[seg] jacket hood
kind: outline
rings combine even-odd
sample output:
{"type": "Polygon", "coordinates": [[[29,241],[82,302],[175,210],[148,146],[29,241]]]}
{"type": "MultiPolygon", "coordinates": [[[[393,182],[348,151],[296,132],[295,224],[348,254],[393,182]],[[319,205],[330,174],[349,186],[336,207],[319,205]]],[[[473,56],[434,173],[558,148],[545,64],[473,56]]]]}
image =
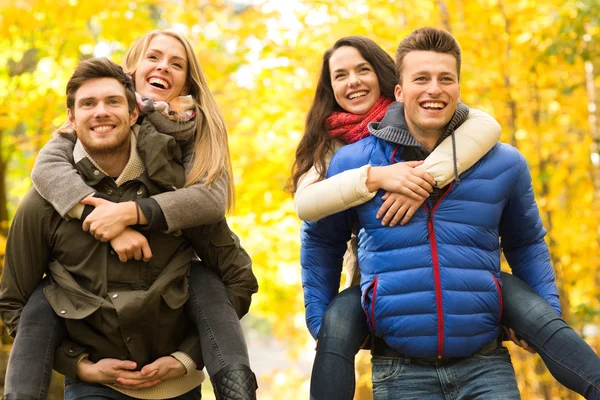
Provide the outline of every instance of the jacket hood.
{"type": "MultiPolygon", "coordinates": [[[[389,108],[381,122],[373,122],[368,125],[370,134],[384,140],[403,145],[410,146],[421,146],[413,137],[409,131],[406,123],[404,111],[404,104],[395,101],[389,108]]],[[[444,139],[452,134],[456,128],[462,124],[466,119],[470,109],[463,103],[459,101],[456,111],[448,124],[445,132],[438,142],[438,144],[444,139]]]]}

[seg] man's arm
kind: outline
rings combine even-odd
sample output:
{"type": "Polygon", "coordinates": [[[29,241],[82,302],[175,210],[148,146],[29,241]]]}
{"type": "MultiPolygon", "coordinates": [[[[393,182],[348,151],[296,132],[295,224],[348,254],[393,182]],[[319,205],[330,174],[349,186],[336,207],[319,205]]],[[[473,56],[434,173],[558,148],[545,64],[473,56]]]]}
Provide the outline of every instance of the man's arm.
{"type": "Polygon", "coordinates": [[[306,310],[306,322],[311,335],[316,339],[321,325],[323,316],[328,305],[338,292],[340,284],[343,257],[347,247],[346,244],[351,235],[351,224],[353,212],[348,210],[322,219],[316,222],[304,222],[301,229],[301,250],[300,259],[302,270],[302,283],[304,294],[304,302],[306,310]]]}
{"type": "Polygon", "coordinates": [[[21,312],[28,299],[40,282],[43,276],[47,272],[48,262],[51,256],[51,247],[48,240],[50,225],[50,218],[53,211],[36,191],[32,187],[23,199],[14,218],[10,229],[6,246],[5,261],[0,284],[0,317],[12,336],[16,335],[21,312]]]}
{"type": "MultiPolygon", "coordinates": [[[[351,209],[323,218],[316,222],[304,222],[301,229],[301,254],[302,280],[307,326],[312,336],[316,339],[320,328],[323,316],[328,305],[339,290],[343,257],[347,247],[347,241],[351,238],[352,226],[355,216],[355,212],[351,209]]],[[[352,145],[345,146],[336,152],[331,161],[328,170],[327,177],[335,176],[345,171],[368,164],[371,146],[362,146],[359,142],[352,145]]]]}
{"type": "Polygon", "coordinates": [[[509,200],[503,212],[500,228],[501,244],[506,258],[515,276],[527,283],[561,315],[561,311],[554,273],[551,263],[548,247],[544,239],[546,232],[541,221],[532,186],[530,173],[525,160],[519,152],[517,164],[520,170],[509,200]]]}
{"type": "MultiPolygon", "coordinates": [[[[231,302],[239,318],[243,317],[249,310],[252,295],[258,291],[258,282],[252,270],[252,262],[250,257],[240,244],[239,238],[231,231],[225,218],[216,224],[183,230],[185,237],[192,245],[196,253],[207,267],[212,268],[219,276],[225,285],[231,302]]],[[[201,267],[195,265],[191,268],[201,267]]]]}

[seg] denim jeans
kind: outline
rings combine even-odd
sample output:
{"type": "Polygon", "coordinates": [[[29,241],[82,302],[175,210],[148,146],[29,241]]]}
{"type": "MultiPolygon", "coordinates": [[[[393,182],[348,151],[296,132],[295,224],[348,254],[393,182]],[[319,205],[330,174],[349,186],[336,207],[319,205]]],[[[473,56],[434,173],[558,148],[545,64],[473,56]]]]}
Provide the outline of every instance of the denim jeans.
{"type": "MultiPolygon", "coordinates": [[[[66,377],[64,387],[65,385],[64,397],[65,400],[79,400],[83,399],[90,400],[126,400],[135,399],[135,398],[128,396],[102,384],[88,383],[66,377]]],[[[180,396],[173,398],[175,400],[200,400],[201,398],[200,386],[180,396]]]]}
{"type": "Polygon", "coordinates": [[[520,396],[513,368],[508,350],[502,346],[490,352],[483,354],[475,354],[450,363],[443,363],[414,361],[409,357],[387,357],[373,356],[372,361],[373,400],[464,400],[468,399],[503,400],[520,399],[520,396]]]}
{"type": "Polygon", "coordinates": [[[225,285],[216,273],[211,269],[193,261],[190,271],[190,298],[186,304],[186,313],[193,323],[197,326],[200,338],[203,359],[208,373],[211,377],[224,367],[236,363],[240,363],[250,367],[247,347],[239,319],[228,297],[225,285]]]}
{"type": "MultiPolygon", "coordinates": [[[[504,311],[501,323],[511,328],[537,351],[556,380],[568,388],[589,399],[600,400],[600,358],[578,334],[557,316],[553,308],[531,288],[519,279],[510,274],[501,272],[504,311]]],[[[334,399],[345,400],[354,398],[354,357],[360,344],[366,336],[367,325],[360,303],[360,291],[356,286],[342,292],[335,297],[326,311],[319,334],[319,342],[311,379],[311,397],[317,400],[334,399]],[[320,337],[328,337],[332,335],[336,340],[321,341],[320,337]]]]}
{"type": "Polygon", "coordinates": [[[339,293],[332,301],[325,312],[318,336],[317,351],[312,371],[310,393],[311,399],[320,400],[353,400],[355,385],[354,359],[357,352],[369,333],[365,315],[360,302],[361,294],[359,286],[354,286],[339,293]]]}
{"type": "Polygon", "coordinates": [[[518,336],[523,339],[539,353],[551,374],[563,385],[589,399],[600,400],[600,359],[593,350],[567,323],[560,319],[552,307],[529,286],[519,279],[507,273],[501,273],[504,308],[503,318],[501,323],[514,329],[518,336]]]}
{"type": "Polygon", "coordinates": [[[50,284],[49,278],[46,277],[38,286],[26,304],[20,317],[17,334],[15,338],[9,358],[4,387],[4,394],[17,393],[40,399],[46,399],[50,382],[55,348],[62,340],[65,334],[64,322],[54,313],[42,290],[50,284]]]}
{"type": "MultiPolygon", "coordinates": [[[[64,321],[52,309],[43,293],[43,288],[49,284],[49,279],[45,278],[35,291],[24,308],[18,327],[18,332],[11,351],[6,376],[4,393],[18,393],[41,399],[46,398],[54,359],[54,351],[65,335],[64,321]]],[[[247,348],[239,320],[227,295],[226,287],[214,271],[194,261],[190,270],[190,298],[186,304],[186,313],[193,323],[198,327],[203,359],[210,377],[222,368],[233,363],[240,363],[250,366],[247,348]]]]}

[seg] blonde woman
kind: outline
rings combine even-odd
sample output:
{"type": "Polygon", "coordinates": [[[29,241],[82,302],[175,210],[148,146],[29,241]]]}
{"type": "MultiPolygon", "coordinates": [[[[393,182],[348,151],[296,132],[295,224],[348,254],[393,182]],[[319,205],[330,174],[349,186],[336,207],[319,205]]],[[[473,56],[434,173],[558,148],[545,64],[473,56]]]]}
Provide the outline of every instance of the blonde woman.
{"type": "MultiPolygon", "coordinates": [[[[225,123],[210,91],[191,45],[182,35],[168,31],[152,31],[135,42],[126,55],[124,69],[134,81],[143,117],[134,128],[138,151],[143,159],[145,171],[159,190],[148,198],[140,197],[128,202],[114,203],[84,183],[73,167],[73,133],[65,125],[40,153],[32,174],[32,180],[37,190],[64,218],[78,218],[82,220],[82,229],[91,233],[97,240],[110,243],[114,256],[125,262],[131,259],[147,261],[152,258],[152,250],[145,242],[132,243],[128,238],[134,226],[141,232],[165,231],[192,237],[196,232],[193,227],[209,224],[227,225],[223,219],[227,208],[232,208],[234,201],[234,189],[225,123]]],[[[106,384],[128,396],[139,398],[154,398],[159,393],[164,396],[164,383],[183,372],[188,375],[203,361],[211,377],[217,398],[255,399],[256,381],[250,368],[247,350],[239,320],[248,311],[251,296],[258,288],[251,267],[251,261],[234,234],[227,229],[216,230],[210,241],[211,246],[230,250],[223,259],[203,260],[214,269],[195,262],[190,271],[190,296],[185,310],[198,329],[203,352],[200,359],[185,355],[174,355],[185,368],[167,369],[158,365],[136,366],[143,371],[132,375],[123,371],[107,378],[91,380],[89,371],[98,371],[98,364],[85,359],[77,360],[77,379],[70,378],[67,390],[76,391],[78,380],[106,384]]],[[[19,332],[29,331],[28,337],[46,338],[50,341],[31,346],[20,342],[18,334],[12,352],[5,390],[13,398],[45,398],[49,381],[48,369],[52,367],[54,348],[60,344],[60,327],[53,312],[44,302],[42,291],[44,284],[30,297],[38,299],[36,308],[26,306],[21,316],[19,332]],[[40,349],[38,367],[32,371],[27,360],[35,359],[31,348],[40,349]],[[27,383],[18,378],[25,368],[29,368],[27,383]],[[39,324],[42,313],[50,323],[39,324]]],[[[169,397],[183,395],[170,392],[169,397]]]]}

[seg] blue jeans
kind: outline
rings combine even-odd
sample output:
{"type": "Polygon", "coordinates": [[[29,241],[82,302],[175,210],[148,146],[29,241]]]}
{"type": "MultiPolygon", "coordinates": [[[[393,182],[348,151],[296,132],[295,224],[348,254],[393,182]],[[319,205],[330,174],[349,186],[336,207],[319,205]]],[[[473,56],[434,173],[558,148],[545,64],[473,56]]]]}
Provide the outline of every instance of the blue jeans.
{"type": "Polygon", "coordinates": [[[566,322],[559,318],[554,309],[529,286],[519,279],[507,273],[501,273],[504,314],[501,324],[513,328],[519,337],[523,339],[539,353],[551,374],[563,385],[589,399],[600,400],[600,359],[593,350],[566,322]]]}
{"type": "Polygon", "coordinates": [[[422,362],[413,360],[409,357],[387,357],[373,356],[372,361],[373,400],[463,400],[470,399],[503,400],[520,399],[520,396],[513,368],[508,350],[502,346],[490,352],[483,354],[475,354],[450,363],[422,362]]]}
{"type": "MultiPolygon", "coordinates": [[[[512,328],[539,353],[551,373],[558,382],[589,399],[600,400],[600,359],[585,341],[557,315],[550,305],[526,284],[510,274],[501,272],[504,311],[502,324],[512,328]]],[[[333,399],[338,400],[352,400],[354,393],[354,358],[359,346],[364,340],[368,328],[360,303],[360,291],[355,287],[343,291],[334,298],[326,311],[319,334],[319,342],[311,379],[311,397],[317,400],[333,399]],[[320,337],[329,337],[333,335],[337,340],[321,341],[320,337]]]]}
{"type": "MultiPolygon", "coordinates": [[[[90,383],[84,382],[66,377],[64,385],[65,386],[64,397],[65,400],[79,400],[83,399],[90,400],[126,400],[135,399],[135,398],[128,396],[102,384],[90,383]]],[[[201,400],[201,392],[199,387],[173,399],[179,400],[201,400]]]]}
{"type": "MultiPolygon", "coordinates": [[[[45,278],[35,291],[25,306],[19,322],[18,331],[10,354],[5,383],[5,393],[23,394],[39,399],[46,399],[54,358],[54,352],[65,334],[64,321],[56,315],[43,293],[43,288],[50,284],[49,279],[45,278]]],[[[249,366],[248,351],[238,317],[229,300],[225,286],[217,274],[207,267],[193,262],[190,271],[190,298],[186,304],[186,313],[198,329],[204,363],[211,377],[222,368],[233,363],[239,363],[249,366]]]]}
{"type": "Polygon", "coordinates": [[[326,310],[318,336],[317,352],[312,372],[310,392],[311,399],[322,400],[344,400],[353,398],[355,389],[355,380],[354,361],[355,355],[369,334],[366,318],[361,306],[361,292],[359,286],[354,286],[339,293],[332,301],[326,310]]]}

